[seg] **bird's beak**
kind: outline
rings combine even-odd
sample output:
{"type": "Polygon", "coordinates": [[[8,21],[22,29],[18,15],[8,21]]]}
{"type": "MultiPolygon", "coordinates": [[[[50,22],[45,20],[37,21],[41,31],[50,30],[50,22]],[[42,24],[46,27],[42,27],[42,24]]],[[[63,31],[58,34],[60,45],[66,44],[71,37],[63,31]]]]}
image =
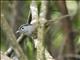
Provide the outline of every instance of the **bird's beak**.
{"type": "Polygon", "coordinates": [[[19,31],[16,31],[16,35],[17,34],[21,31],[17,30],[19,31]]]}

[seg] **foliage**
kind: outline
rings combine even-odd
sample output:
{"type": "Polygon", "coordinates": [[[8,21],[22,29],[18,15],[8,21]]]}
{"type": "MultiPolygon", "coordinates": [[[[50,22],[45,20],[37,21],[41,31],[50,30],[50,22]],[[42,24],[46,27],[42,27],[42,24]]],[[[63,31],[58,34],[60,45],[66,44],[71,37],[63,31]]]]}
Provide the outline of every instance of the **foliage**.
{"type": "MultiPolygon", "coordinates": [[[[17,31],[17,29],[20,25],[28,22],[28,15],[30,11],[30,8],[31,0],[27,1],[29,0],[20,1],[16,1],[16,3],[13,2],[15,1],[10,0],[6,1],[2,0],[4,1],[1,1],[1,14],[4,14],[5,19],[7,20],[9,24],[12,28],[15,35],[16,35],[16,39],[18,37],[19,37],[20,34],[17,35],[19,36],[17,36],[14,31],[15,29],[16,28],[17,31]],[[13,27],[12,27],[11,23],[11,21],[12,23],[14,19],[16,22],[17,23],[12,25],[16,27],[15,28],[13,27]],[[13,10],[13,9],[17,12],[16,13],[14,17],[13,10]],[[13,5],[15,8],[12,8],[12,4],[13,5]]],[[[45,36],[45,40],[47,40],[46,43],[48,45],[46,45],[48,49],[49,41],[50,39],[52,43],[51,48],[53,48],[53,50],[57,49],[56,52],[59,52],[59,50],[64,39],[64,34],[63,30],[61,26],[61,20],[57,19],[61,16],[61,12],[60,12],[58,7],[56,1],[52,1],[52,0],[50,2],[51,4],[50,5],[52,9],[51,10],[51,15],[52,23],[49,24],[52,24],[47,27],[46,26],[45,34],[46,32],[45,36]]],[[[80,11],[78,3],[75,1],[77,0],[73,1],[68,1],[66,0],[66,3],[68,11],[68,12],[71,16],[72,14],[71,19],[73,31],[74,29],[77,33],[76,37],[75,38],[75,43],[74,45],[76,46],[76,50],[80,52],[80,31],[79,33],[80,29],[80,19],[79,15],[80,17],[80,12],[78,11],[80,11]]],[[[34,52],[34,45],[32,41],[32,39],[28,38],[26,38],[22,44],[21,47],[22,47],[24,52],[28,57],[29,60],[33,60],[33,59],[35,60],[35,56],[33,55],[36,55],[36,52],[34,52]]],[[[8,37],[7,38],[4,32],[1,28],[0,26],[0,30],[1,38],[0,36],[1,40],[0,38],[1,42],[0,44],[1,48],[1,51],[6,51],[9,47],[8,48],[9,44],[8,37]]],[[[40,12],[41,3],[41,0],[38,1],[36,0],[37,5],[38,9],[38,16],[40,12]]],[[[54,50],[53,53],[55,53],[54,50]]]]}

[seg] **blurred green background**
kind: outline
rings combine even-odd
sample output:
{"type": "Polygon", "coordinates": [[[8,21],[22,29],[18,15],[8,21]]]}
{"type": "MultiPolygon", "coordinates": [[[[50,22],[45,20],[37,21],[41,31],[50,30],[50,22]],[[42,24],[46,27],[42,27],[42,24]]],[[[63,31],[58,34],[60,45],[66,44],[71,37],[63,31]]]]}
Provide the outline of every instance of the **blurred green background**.
{"type": "MultiPolygon", "coordinates": [[[[28,19],[27,21],[30,9],[30,5],[31,1],[29,0],[30,1],[25,0],[27,1],[14,1],[10,0],[4,1],[5,0],[1,1],[0,0],[1,4],[1,15],[3,14],[5,18],[13,30],[14,33],[17,39],[19,36],[20,35],[15,34],[15,33],[20,25],[27,23],[28,19]]],[[[54,22],[53,23],[50,27],[49,25],[49,29],[45,37],[45,38],[49,43],[49,39],[50,39],[52,40],[53,50],[56,55],[58,51],[60,47],[60,45],[61,45],[64,38],[64,35],[63,30],[59,24],[60,24],[60,21],[58,20],[54,20],[60,17],[61,15],[61,14],[58,7],[57,6],[56,1],[52,1],[50,2],[51,8],[51,17],[54,22]]],[[[78,4],[79,4],[76,0],[72,1],[68,1],[66,0],[66,4],[68,9],[68,13],[71,15],[73,15],[73,17],[71,17],[72,21],[73,28],[75,31],[79,31],[77,32],[80,33],[80,9],[78,4]]],[[[1,37],[0,35],[1,40],[0,38],[1,42],[0,45],[1,51],[5,52],[10,46],[8,39],[8,37],[6,37],[5,33],[2,29],[0,25],[0,33],[1,37]]],[[[26,53],[28,53],[28,57],[32,60],[33,60],[33,54],[32,56],[33,52],[33,47],[32,42],[31,42],[27,39],[28,40],[27,42],[23,42],[23,46],[25,47],[23,47],[26,53]]],[[[76,34],[75,43],[76,51],[79,51],[80,53],[80,35],[79,33],[77,36],[76,34]]],[[[37,1],[36,2],[38,6],[39,11],[40,9],[40,2],[41,0],[37,1]]]]}

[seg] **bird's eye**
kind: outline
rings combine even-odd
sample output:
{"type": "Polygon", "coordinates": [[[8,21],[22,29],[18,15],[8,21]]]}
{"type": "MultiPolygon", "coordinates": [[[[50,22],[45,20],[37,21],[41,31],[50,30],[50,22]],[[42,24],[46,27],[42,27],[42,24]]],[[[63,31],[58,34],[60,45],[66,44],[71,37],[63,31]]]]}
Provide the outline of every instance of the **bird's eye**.
{"type": "Polygon", "coordinates": [[[25,28],[20,28],[23,29],[25,28]]]}

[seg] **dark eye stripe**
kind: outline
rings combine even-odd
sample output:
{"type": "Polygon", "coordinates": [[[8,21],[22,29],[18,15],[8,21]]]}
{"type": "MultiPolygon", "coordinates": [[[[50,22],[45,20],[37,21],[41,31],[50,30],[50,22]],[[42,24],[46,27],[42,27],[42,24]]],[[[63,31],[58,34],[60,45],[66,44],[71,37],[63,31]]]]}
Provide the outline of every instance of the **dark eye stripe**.
{"type": "Polygon", "coordinates": [[[24,26],[33,25],[31,24],[24,24],[20,26],[19,29],[19,30],[24,26]]]}
{"type": "Polygon", "coordinates": [[[19,29],[20,30],[23,26],[20,26],[19,29]]]}

